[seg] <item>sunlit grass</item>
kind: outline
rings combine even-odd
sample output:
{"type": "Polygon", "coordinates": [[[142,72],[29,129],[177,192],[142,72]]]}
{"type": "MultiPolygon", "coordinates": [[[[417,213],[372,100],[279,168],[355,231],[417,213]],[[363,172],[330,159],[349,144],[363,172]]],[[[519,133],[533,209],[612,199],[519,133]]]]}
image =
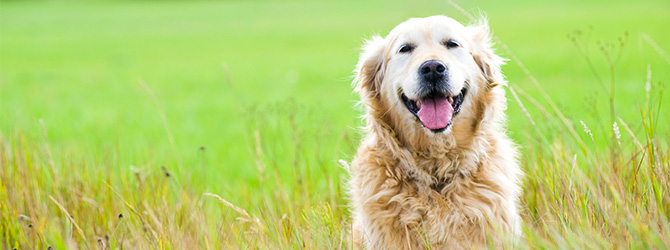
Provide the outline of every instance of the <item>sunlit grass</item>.
{"type": "MultiPolygon", "coordinates": [[[[121,171],[112,163],[117,155],[88,155],[72,151],[57,160],[52,155],[46,128],[40,138],[29,138],[23,132],[0,138],[1,193],[3,247],[42,249],[51,246],[57,249],[86,248],[114,249],[119,248],[254,248],[347,249],[351,247],[351,235],[344,184],[347,166],[321,161],[331,147],[319,147],[321,137],[306,136],[292,118],[294,110],[289,104],[286,109],[279,109],[289,118],[276,118],[276,122],[283,123],[287,132],[285,144],[270,131],[255,131],[251,141],[257,181],[236,187],[224,195],[200,191],[204,181],[211,181],[203,170],[209,166],[205,163],[189,166],[188,174],[175,173],[168,167],[150,164],[121,171]],[[235,203],[223,197],[233,197],[235,203]],[[108,173],[120,172],[115,176],[108,173]]],[[[561,135],[549,142],[539,139],[523,146],[525,152],[520,162],[526,173],[522,203],[524,223],[524,237],[516,248],[664,248],[670,245],[670,197],[670,173],[667,135],[657,135],[655,129],[662,101],[660,93],[651,95],[647,107],[640,107],[641,116],[638,120],[618,121],[618,130],[604,131],[587,129],[597,139],[616,138],[607,148],[596,147],[590,136],[575,123],[573,128],[586,136],[561,135]],[[644,130],[642,137],[636,135],[629,127],[638,127],[644,130]]],[[[548,112],[543,120],[561,123],[554,113],[548,112]]],[[[261,115],[270,110],[260,110],[261,115]]]]}

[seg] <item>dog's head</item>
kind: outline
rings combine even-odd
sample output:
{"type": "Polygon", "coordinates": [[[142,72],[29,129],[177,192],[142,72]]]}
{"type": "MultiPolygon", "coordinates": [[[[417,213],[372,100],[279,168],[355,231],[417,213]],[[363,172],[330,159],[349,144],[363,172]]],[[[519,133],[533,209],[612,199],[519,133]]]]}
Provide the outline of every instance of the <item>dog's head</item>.
{"type": "MultiPolygon", "coordinates": [[[[431,140],[434,136],[448,136],[452,134],[460,134],[464,137],[472,134],[485,117],[486,107],[502,100],[495,95],[502,95],[501,91],[491,91],[497,86],[504,83],[500,68],[504,60],[492,52],[488,26],[483,22],[467,27],[450,18],[443,16],[434,16],[425,18],[413,18],[396,26],[385,38],[377,37],[368,40],[357,66],[355,84],[368,111],[368,122],[390,130],[403,142],[431,140]]],[[[503,101],[494,105],[505,105],[503,101]]]]}

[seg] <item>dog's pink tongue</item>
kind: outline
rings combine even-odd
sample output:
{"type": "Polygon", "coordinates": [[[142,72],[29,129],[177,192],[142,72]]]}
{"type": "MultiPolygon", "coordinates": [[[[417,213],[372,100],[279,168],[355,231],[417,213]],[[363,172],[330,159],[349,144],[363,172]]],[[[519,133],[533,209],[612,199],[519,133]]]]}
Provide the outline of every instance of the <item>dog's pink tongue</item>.
{"type": "Polygon", "coordinates": [[[440,97],[429,97],[420,99],[421,107],[417,114],[419,118],[425,127],[429,129],[438,129],[445,128],[449,123],[454,111],[453,108],[446,98],[440,97]]]}

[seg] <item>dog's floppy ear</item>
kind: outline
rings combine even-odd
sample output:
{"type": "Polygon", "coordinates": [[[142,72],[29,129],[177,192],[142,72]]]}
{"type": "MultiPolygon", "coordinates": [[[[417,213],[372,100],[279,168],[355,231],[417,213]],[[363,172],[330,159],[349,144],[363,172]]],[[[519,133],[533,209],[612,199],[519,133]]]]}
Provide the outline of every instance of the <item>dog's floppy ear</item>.
{"type": "Polygon", "coordinates": [[[474,24],[467,27],[470,33],[472,46],[471,53],[475,61],[480,68],[485,78],[489,83],[489,87],[494,87],[505,83],[504,77],[501,71],[501,66],[505,64],[506,59],[503,58],[495,54],[492,47],[493,44],[491,38],[490,29],[485,19],[482,18],[474,24]]]}
{"type": "Polygon", "coordinates": [[[368,40],[367,40],[364,46],[355,70],[356,75],[353,83],[355,86],[355,90],[363,95],[368,95],[377,96],[382,81],[385,64],[384,54],[385,46],[385,40],[379,36],[375,36],[368,40]]]}

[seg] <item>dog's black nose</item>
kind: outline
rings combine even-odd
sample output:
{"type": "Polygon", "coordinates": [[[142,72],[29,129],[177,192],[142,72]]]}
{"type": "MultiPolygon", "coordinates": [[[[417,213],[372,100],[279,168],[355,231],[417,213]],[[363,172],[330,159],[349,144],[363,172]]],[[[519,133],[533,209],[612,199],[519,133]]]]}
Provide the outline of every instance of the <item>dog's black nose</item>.
{"type": "Polygon", "coordinates": [[[429,82],[435,82],[445,77],[447,73],[447,69],[445,65],[441,62],[437,60],[428,60],[422,64],[419,68],[419,75],[429,82]]]}

